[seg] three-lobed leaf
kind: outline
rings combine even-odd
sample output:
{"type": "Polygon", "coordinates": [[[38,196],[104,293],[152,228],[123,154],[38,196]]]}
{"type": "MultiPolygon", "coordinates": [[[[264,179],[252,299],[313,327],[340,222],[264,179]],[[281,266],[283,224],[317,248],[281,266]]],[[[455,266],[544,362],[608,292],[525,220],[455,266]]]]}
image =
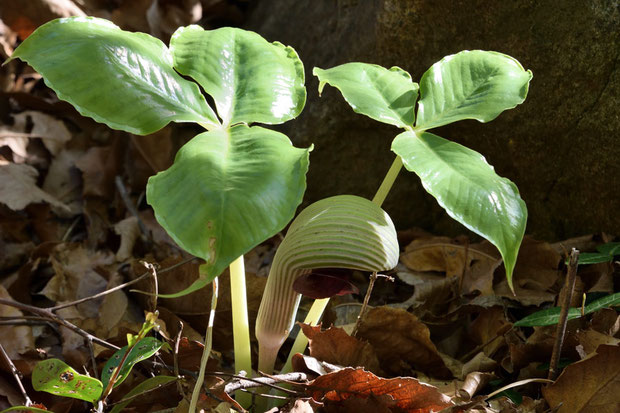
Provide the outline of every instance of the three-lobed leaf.
{"type": "Polygon", "coordinates": [[[241,123],[254,123],[279,124],[298,116],[305,104],[306,92],[304,85],[304,70],[303,65],[294,49],[277,42],[270,43],[256,33],[234,28],[223,28],[207,31],[196,25],[178,28],[171,38],[171,48],[175,67],[181,73],[195,79],[214,100],[220,117],[226,126],[241,123]]]}
{"type": "Polygon", "coordinates": [[[503,111],[515,107],[525,100],[532,75],[531,71],[525,71],[517,60],[501,53],[477,50],[472,50],[447,56],[432,66],[422,77],[420,83],[420,99],[418,106],[416,128],[425,130],[445,125],[459,120],[470,119],[486,122],[493,120],[503,111]]]}
{"type": "Polygon", "coordinates": [[[406,169],[414,172],[419,176],[426,191],[433,195],[450,216],[474,232],[484,237],[496,246],[503,257],[508,281],[512,288],[512,273],[516,262],[518,250],[524,234],[527,220],[527,209],[519,194],[517,187],[508,179],[498,176],[482,155],[461,145],[444,139],[428,132],[417,133],[409,131],[396,136],[392,144],[392,150],[401,158],[406,169]]]}
{"type": "Polygon", "coordinates": [[[188,293],[204,286],[223,271],[232,261],[280,230],[293,218],[296,208],[301,202],[305,188],[305,177],[309,163],[309,149],[294,148],[286,135],[263,128],[239,125],[229,129],[206,132],[197,136],[178,151],[173,167],[150,178],[147,187],[147,199],[154,209],[159,222],[182,248],[207,262],[203,268],[207,273],[182,293],[188,293]]]}
{"type": "Polygon", "coordinates": [[[54,20],[40,27],[17,48],[9,60],[17,58],[25,61],[42,74],[47,85],[55,91],[60,99],[68,101],[83,115],[88,116],[113,128],[137,134],[148,134],[159,130],[170,122],[195,122],[214,128],[220,123],[195,83],[184,79],[174,70],[171,52],[161,41],[147,34],[124,31],[107,20],[91,17],[71,17],[54,20]]]}
{"type": "Polygon", "coordinates": [[[362,114],[381,122],[401,127],[413,126],[414,120],[414,108],[418,93],[418,85],[412,81],[409,73],[397,67],[387,69],[377,65],[362,63],[349,63],[328,69],[313,68],[313,74],[319,78],[319,93],[321,93],[326,83],[339,89],[345,99],[355,112],[362,114]]]}
{"type": "Polygon", "coordinates": [[[62,361],[58,359],[50,359],[38,362],[33,371],[31,380],[33,387],[36,391],[43,391],[60,396],[80,399],[93,403],[100,398],[103,389],[103,385],[99,380],[79,373],[62,361]]]}

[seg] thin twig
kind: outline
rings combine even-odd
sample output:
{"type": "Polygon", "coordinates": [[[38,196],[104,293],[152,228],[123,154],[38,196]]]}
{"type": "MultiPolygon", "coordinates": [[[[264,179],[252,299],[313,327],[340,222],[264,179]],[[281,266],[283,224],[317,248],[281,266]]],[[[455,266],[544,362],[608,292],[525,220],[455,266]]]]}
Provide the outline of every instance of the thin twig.
{"type": "MultiPolygon", "coordinates": [[[[175,341],[173,357],[173,361],[174,371],[175,376],[179,377],[179,366],[178,361],[179,347],[184,325],[180,319],[179,321],[179,330],[176,336],[175,341]]],[[[186,396],[181,382],[177,380],[177,387],[180,395],[185,399],[186,396]]]]}
{"type": "Polygon", "coordinates": [[[38,315],[46,319],[50,320],[67,328],[88,339],[90,339],[95,343],[110,349],[117,350],[120,348],[91,334],[80,328],[54,313],[49,309],[40,308],[18,302],[13,300],[9,300],[0,298],[0,304],[9,306],[38,315]]]}
{"type": "Polygon", "coordinates": [[[157,273],[155,265],[145,261],[141,261],[142,265],[145,266],[150,273],[153,280],[153,287],[154,291],[150,298],[151,307],[150,311],[156,311],[157,309],[158,284],[157,273]]]}
{"type": "MultiPolygon", "coordinates": [[[[146,278],[153,275],[149,270],[135,279],[125,283],[101,292],[97,294],[77,300],[47,308],[51,311],[56,311],[60,309],[77,305],[90,300],[96,299],[122,289],[129,286],[137,283],[146,278]]],[[[171,271],[196,259],[195,257],[191,257],[178,263],[157,272],[161,274],[171,271]]]]}
{"type": "Polygon", "coordinates": [[[93,368],[93,374],[94,378],[98,379],[99,378],[96,360],[93,343],[91,339],[88,338],[86,339],[88,344],[91,361],[93,368]]]}
{"type": "Polygon", "coordinates": [[[351,334],[352,337],[355,337],[357,333],[367,309],[369,301],[375,282],[378,277],[386,277],[389,281],[393,281],[392,277],[381,274],[378,275],[377,272],[373,272],[370,277],[370,281],[364,299],[360,312],[357,318],[356,323],[351,334]]]}
{"type": "MultiPolygon", "coordinates": [[[[295,373],[289,373],[265,377],[255,378],[248,378],[237,376],[234,381],[226,384],[225,389],[226,393],[230,394],[237,390],[266,386],[291,394],[295,395],[299,394],[296,391],[279,386],[275,384],[284,382],[295,385],[304,385],[296,382],[307,380],[307,375],[304,373],[293,372],[295,373]]],[[[213,373],[217,375],[224,375],[220,373],[213,373]]]]}
{"type": "Polygon", "coordinates": [[[3,357],[9,366],[14,377],[23,396],[25,400],[25,406],[32,406],[32,401],[28,396],[24,387],[21,381],[21,373],[17,369],[11,359],[10,359],[1,343],[0,345],[0,351],[3,357]]]}
{"type": "Polygon", "coordinates": [[[149,233],[144,223],[139,216],[138,212],[130,198],[120,176],[115,176],[115,184],[120,195],[127,209],[137,220],[139,228],[144,239],[149,239],[149,233]]]}
{"type": "Polygon", "coordinates": [[[131,401],[139,397],[154,391],[158,390],[171,384],[174,382],[179,382],[178,377],[177,380],[171,381],[164,383],[162,383],[153,388],[149,389],[133,395],[112,403],[106,404],[107,407],[131,401]]]}
{"type": "Polygon", "coordinates": [[[560,316],[556,331],[556,336],[555,340],[549,368],[548,379],[553,381],[557,377],[557,373],[561,350],[565,336],[570,304],[575,285],[578,263],[579,252],[577,249],[573,248],[570,255],[566,280],[564,301],[562,303],[560,316]]]}

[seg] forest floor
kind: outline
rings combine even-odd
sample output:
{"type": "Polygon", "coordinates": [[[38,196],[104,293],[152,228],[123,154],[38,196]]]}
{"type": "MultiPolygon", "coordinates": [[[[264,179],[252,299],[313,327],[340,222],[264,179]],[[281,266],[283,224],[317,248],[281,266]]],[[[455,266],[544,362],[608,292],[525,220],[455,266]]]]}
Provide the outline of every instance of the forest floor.
{"type": "MultiPolygon", "coordinates": [[[[173,124],[152,135],[140,136],[113,130],[84,117],[45,86],[40,75],[19,61],[1,67],[0,71],[0,298],[0,360],[0,410],[26,403],[58,413],[90,411],[91,403],[32,389],[32,373],[40,361],[53,358],[61,359],[78,373],[99,378],[117,349],[127,345],[127,334],[138,334],[148,313],[157,313],[156,327],[151,334],[165,344],[156,355],[138,364],[106,399],[108,412],[126,399],[126,412],[185,412],[199,366],[210,305],[210,288],[173,300],[140,293],[175,293],[196,280],[200,261],[183,252],[156,222],[144,192],[148,177],[171,166],[176,150],[199,130],[173,124]],[[148,379],[162,374],[173,379],[143,386],[148,379]],[[139,385],[138,398],[126,396],[139,385]]],[[[620,304],[620,263],[613,259],[620,251],[613,234],[589,234],[555,243],[525,237],[514,273],[515,294],[509,289],[500,255],[492,245],[464,235],[453,239],[414,228],[399,232],[401,254],[399,266],[376,281],[368,307],[352,337],[370,275],[352,270],[347,276],[357,293],[332,298],[321,327],[302,326],[310,342],[308,354],[294,357],[295,374],[266,380],[275,385],[290,381],[280,412],[381,412],[620,412],[620,317],[614,307],[620,304]],[[567,280],[567,259],[573,247],[584,252],[607,251],[608,260],[577,266],[574,287],[567,280]],[[530,322],[515,323],[540,310],[561,306],[565,299],[573,309],[562,340],[558,334],[558,308],[530,322]],[[549,373],[554,346],[561,345],[556,374],[549,373]]],[[[0,58],[4,62],[23,38],[45,21],[82,12],[108,18],[124,28],[149,32],[165,41],[181,21],[239,25],[244,11],[235,1],[186,1],[194,5],[182,11],[164,0],[148,15],[151,1],[31,0],[26,8],[20,1],[7,1],[0,15],[0,58]]],[[[220,276],[220,296],[215,317],[213,349],[200,407],[206,411],[228,411],[239,408],[231,398],[233,389],[243,387],[257,395],[266,391],[235,376],[228,272],[220,276]]],[[[280,234],[251,250],[245,257],[250,325],[254,323],[272,259],[282,238],[280,234]]],[[[303,299],[298,317],[302,320],[312,301],[303,299]]],[[[258,348],[251,329],[253,351],[258,348]]],[[[283,350],[277,368],[287,356],[283,350]]]]}

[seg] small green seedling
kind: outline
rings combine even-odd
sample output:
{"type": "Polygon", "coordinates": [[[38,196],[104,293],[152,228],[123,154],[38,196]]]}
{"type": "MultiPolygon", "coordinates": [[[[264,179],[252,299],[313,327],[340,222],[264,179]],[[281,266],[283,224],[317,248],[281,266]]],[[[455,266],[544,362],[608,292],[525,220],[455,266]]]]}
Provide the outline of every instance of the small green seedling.
{"type": "Polygon", "coordinates": [[[198,26],[181,27],[173,34],[169,47],[148,34],[127,32],[106,20],[88,17],[57,19],[40,27],[16,49],[11,59],[20,58],[36,69],[60,98],[74,105],[80,113],[114,128],[141,135],[152,133],[172,122],[193,122],[208,130],[196,136],[180,149],[171,168],[148,179],[147,201],[153,207],[157,220],[183,249],[205,260],[198,280],[185,290],[166,297],[175,297],[195,291],[214,281],[230,264],[236,366],[237,370],[251,371],[249,336],[242,255],[261,242],[277,233],[292,219],[305,191],[310,149],[295,148],[284,134],[251,124],[280,124],[297,117],[305,105],[306,95],[303,65],[294,50],[277,42],[271,44],[255,33],[229,27],[207,31],[198,26]],[[213,99],[217,113],[209,106],[199,87],[213,99]]]}
{"type": "MultiPolygon", "coordinates": [[[[149,313],[138,335],[127,334],[128,345],[120,349],[108,360],[101,374],[101,380],[85,375],[80,374],[61,360],[55,359],[44,360],[36,365],[32,375],[32,385],[35,390],[48,392],[59,396],[75,398],[90,402],[94,405],[104,404],[107,397],[115,387],[123,382],[137,363],[149,358],[159,351],[163,346],[169,347],[162,342],[152,337],[146,337],[147,333],[154,328],[157,315],[153,313],[149,313]]],[[[159,385],[166,381],[166,376],[156,376],[161,378],[148,383],[144,382],[133,390],[136,394],[145,391],[145,387],[159,385]]]]}

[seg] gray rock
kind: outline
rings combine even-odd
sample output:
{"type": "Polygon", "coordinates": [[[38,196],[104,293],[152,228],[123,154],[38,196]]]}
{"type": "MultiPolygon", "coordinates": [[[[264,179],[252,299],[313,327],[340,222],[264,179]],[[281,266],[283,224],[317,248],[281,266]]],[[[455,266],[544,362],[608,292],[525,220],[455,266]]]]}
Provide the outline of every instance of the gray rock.
{"type": "MultiPolygon", "coordinates": [[[[434,63],[446,55],[467,49],[496,50],[513,56],[534,73],[527,102],[487,124],[466,121],[434,130],[436,134],[463,144],[482,153],[498,173],[516,182],[529,209],[528,233],[548,240],[601,231],[620,235],[620,114],[619,110],[620,74],[618,69],[620,22],[620,8],[617,0],[565,0],[557,2],[535,1],[374,0],[320,1],[260,0],[250,12],[247,27],[266,37],[295,47],[306,66],[308,97],[306,109],[298,119],[280,128],[299,146],[316,145],[312,153],[306,203],[336,194],[347,193],[372,197],[394,156],[388,148],[399,129],[381,124],[353,112],[335,89],[327,87],[320,99],[317,92],[318,81],[311,75],[312,67],[327,68],[353,60],[403,68],[416,80],[434,63]]],[[[384,206],[400,229],[417,225],[437,233],[455,234],[466,230],[450,219],[424,190],[416,176],[403,170],[384,206]]]]}

